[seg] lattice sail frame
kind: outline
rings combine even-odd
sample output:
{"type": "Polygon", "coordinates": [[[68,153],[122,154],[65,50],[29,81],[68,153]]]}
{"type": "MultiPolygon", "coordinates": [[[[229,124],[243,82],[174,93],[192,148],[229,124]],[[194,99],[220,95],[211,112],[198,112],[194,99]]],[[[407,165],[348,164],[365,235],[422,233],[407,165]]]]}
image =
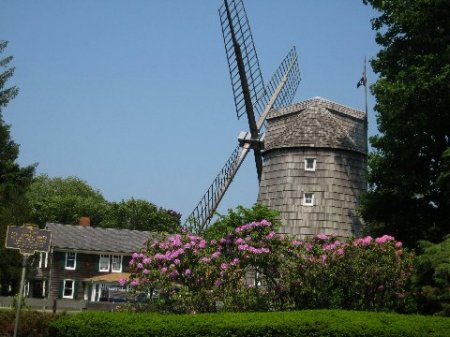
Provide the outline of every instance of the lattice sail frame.
{"type": "Polygon", "coordinates": [[[298,55],[295,47],[292,47],[290,51],[289,51],[265,88],[263,96],[257,101],[255,110],[261,111],[259,120],[257,122],[258,131],[262,131],[268,112],[291,104],[301,80],[298,62],[298,55]]]}
{"type": "Polygon", "coordinates": [[[234,150],[216,177],[191,214],[187,217],[185,226],[190,227],[191,232],[196,233],[200,233],[205,229],[206,229],[227,189],[234,177],[234,176],[243,160],[239,160],[242,155],[242,149],[239,144],[234,150]]]}
{"type": "MultiPolygon", "coordinates": [[[[254,107],[259,98],[264,94],[264,86],[263,77],[260,68],[259,61],[254,44],[248,19],[242,0],[226,0],[219,9],[219,14],[226,53],[229,69],[229,73],[233,91],[236,112],[238,119],[243,116],[246,112],[245,100],[238,67],[238,61],[234,49],[234,40],[238,43],[240,47],[249,89],[252,104],[254,107]]],[[[262,110],[255,110],[256,114],[260,117],[262,110]]]]}

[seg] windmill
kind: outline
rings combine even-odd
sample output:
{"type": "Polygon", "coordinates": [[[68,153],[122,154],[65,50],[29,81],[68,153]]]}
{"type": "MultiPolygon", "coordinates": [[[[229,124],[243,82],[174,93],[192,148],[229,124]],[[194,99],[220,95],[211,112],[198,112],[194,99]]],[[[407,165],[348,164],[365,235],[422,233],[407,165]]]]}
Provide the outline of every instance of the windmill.
{"type": "Polygon", "coordinates": [[[186,221],[186,225],[190,227],[192,232],[198,233],[206,229],[224,195],[249,151],[253,149],[258,179],[261,182],[263,166],[262,156],[265,120],[270,110],[280,108],[290,104],[294,96],[300,81],[300,77],[295,47],[291,49],[265,87],[247,16],[242,0],[223,0],[223,4],[219,9],[219,13],[226,53],[237,116],[238,119],[246,115],[248,120],[249,132],[241,132],[238,138],[238,144],[223,167],[186,221]]]}

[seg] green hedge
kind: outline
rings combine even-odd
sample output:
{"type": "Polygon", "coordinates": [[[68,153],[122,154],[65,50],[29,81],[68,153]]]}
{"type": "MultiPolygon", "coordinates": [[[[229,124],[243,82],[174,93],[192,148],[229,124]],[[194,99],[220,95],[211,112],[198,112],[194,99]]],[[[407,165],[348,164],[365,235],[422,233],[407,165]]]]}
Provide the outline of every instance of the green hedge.
{"type": "Polygon", "coordinates": [[[142,337],[146,336],[171,337],[218,336],[237,337],[244,336],[248,337],[295,336],[313,336],[317,337],[326,336],[340,337],[361,336],[369,337],[398,336],[408,337],[440,336],[450,336],[450,318],[384,313],[346,311],[338,310],[306,310],[308,311],[262,313],[229,313],[186,315],[167,315],[117,312],[119,313],[88,312],[62,317],[51,323],[51,335],[57,337],[142,337]]]}
{"type": "MultiPolygon", "coordinates": [[[[50,322],[56,318],[57,316],[51,314],[25,310],[21,312],[19,329],[18,330],[18,337],[45,337],[49,336],[48,330],[50,322]]],[[[14,310],[2,309],[0,312],[0,337],[13,336],[16,311],[14,310]]]]}

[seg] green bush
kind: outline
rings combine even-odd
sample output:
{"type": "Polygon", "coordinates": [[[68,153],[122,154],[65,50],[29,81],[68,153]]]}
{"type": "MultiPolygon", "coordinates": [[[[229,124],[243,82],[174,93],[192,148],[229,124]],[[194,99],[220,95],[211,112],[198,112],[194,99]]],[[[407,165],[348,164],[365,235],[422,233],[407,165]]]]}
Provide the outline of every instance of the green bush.
{"type": "MultiPolygon", "coordinates": [[[[20,323],[18,331],[18,337],[45,337],[49,336],[48,331],[50,322],[54,320],[57,316],[50,314],[43,313],[34,311],[22,311],[20,317],[20,323]]],[[[0,337],[8,337],[13,336],[15,321],[16,310],[0,310],[0,337]]]]}
{"type": "Polygon", "coordinates": [[[442,242],[435,244],[425,241],[419,242],[419,247],[420,253],[415,260],[415,272],[413,281],[416,289],[416,293],[419,312],[426,314],[435,314],[445,316],[450,316],[450,235],[447,235],[442,242]]]}
{"type": "Polygon", "coordinates": [[[241,337],[262,336],[266,337],[277,336],[313,336],[317,337],[326,336],[344,337],[363,336],[367,337],[400,336],[406,337],[413,336],[448,336],[450,329],[450,318],[386,313],[361,312],[334,310],[306,311],[262,313],[227,313],[184,315],[166,315],[142,313],[128,313],[84,312],[79,314],[62,317],[51,323],[51,335],[58,337],[141,337],[145,336],[174,337],[182,336],[186,337],[203,336],[208,337],[225,336],[241,337]]]}

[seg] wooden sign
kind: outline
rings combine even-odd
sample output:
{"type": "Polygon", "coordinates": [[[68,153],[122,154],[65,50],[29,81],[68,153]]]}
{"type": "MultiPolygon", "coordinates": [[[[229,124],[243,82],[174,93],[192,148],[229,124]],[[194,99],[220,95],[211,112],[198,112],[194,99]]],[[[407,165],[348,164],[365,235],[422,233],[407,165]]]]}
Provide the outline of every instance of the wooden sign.
{"type": "Polygon", "coordinates": [[[51,231],[42,229],[39,229],[36,225],[26,224],[23,226],[8,226],[6,236],[5,248],[17,249],[21,251],[19,252],[24,255],[32,255],[36,252],[49,252],[50,248],[51,238],[51,231]]]}

